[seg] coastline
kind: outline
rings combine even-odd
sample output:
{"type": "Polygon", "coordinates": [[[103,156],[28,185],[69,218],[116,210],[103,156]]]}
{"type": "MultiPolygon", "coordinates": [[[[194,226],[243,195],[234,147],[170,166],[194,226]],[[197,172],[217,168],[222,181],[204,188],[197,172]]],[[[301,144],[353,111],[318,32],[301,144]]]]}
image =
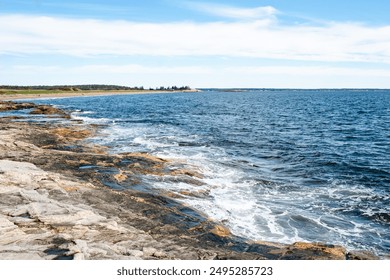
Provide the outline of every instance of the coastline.
{"type": "MultiPolygon", "coordinates": [[[[140,176],[147,174],[162,176],[167,172],[167,160],[140,153],[109,155],[103,147],[87,144],[84,140],[97,132],[99,127],[86,125],[78,121],[72,120],[67,112],[52,107],[26,103],[0,102],[0,111],[18,110],[28,108],[49,118],[58,116],[62,121],[39,124],[28,122],[28,117],[0,117],[0,234],[2,238],[0,242],[0,259],[372,259],[376,257],[364,252],[348,252],[340,246],[306,243],[282,244],[263,241],[250,241],[231,235],[229,230],[167,196],[155,195],[121,187],[125,184],[137,184],[140,176]]],[[[191,171],[179,170],[181,172],[191,176],[191,171]]]]}
{"type": "Polygon", "coordinates": [[[98,96],[121,95],[128,95],[151,94],[160,94],[164,93],[165,94],[181,92],[186,92],[190,93],[199,91],[195,89],[194,90],[172,91],[148,90],[136,91],[138,90],[124,91],[91,91],[68,91],[48,93],[19,93],[5,94],[0,92],[0,101],[7,101],[27,99],[48,98],[55,98],[78,97],[85,97],[98,96]]]}

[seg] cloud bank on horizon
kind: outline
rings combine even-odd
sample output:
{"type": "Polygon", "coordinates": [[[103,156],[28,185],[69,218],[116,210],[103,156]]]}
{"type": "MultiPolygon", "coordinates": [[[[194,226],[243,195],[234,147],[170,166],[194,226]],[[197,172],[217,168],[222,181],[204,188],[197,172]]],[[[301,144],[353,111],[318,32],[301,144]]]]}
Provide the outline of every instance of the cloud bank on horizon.
{"type": "MultiPolygon", "coordinates": [[[[118,6],[102,6],[94,1],[67,3],[69,9],[78,13],[60,14],[65,6],[59,1],[18,1],[20,5],[30,2],[35,2],[35,12],[15,8],[2,13],[0,1],[0,84],[59,84],[102,83],[151,86],[170,85],[190,85],[196,87],[296,87],[304,88],[361,87],[390,88],[390,23],[375,24],[347,20],[337,21],[313,19],[312,15],[298,16],[271,5],[244,7],[240,1],[231,1],[229,5],[213,2],[181,2],[169,1],[163,6],[156,8],[156,12],[173,13],[170,18],[160,18],[146,14],[140,17],[139,13],[144,7],[136,7],[137,17],[131,17],[130,9],[134,6],[124,6],[124,10],[128,9],[126,16],[116,14],[118,6]],[[111,11],[112,17],[101,18],[99,14],[86,16],[83,11],[94,11],[111,11]],[[181,11],[185,14],[177,19],[174,15],[181,11]],[[51,7],[47,11],[38,6],[51,7]]],[[[120,1],[113,1],[118,5],[120,1]]]]}

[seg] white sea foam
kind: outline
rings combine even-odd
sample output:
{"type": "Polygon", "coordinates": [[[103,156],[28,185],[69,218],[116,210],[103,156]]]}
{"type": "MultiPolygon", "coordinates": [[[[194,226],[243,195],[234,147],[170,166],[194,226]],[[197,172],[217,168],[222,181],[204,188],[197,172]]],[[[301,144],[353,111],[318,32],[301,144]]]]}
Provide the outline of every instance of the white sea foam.
{"type": "Polygon", "coordinates": [[[93,111],[88,111],[76,110],[72,112],[72,116],[88,115],[96,113],[93,111]]]}
{"type": "Polygon", "coordinates": [[[80,120],[87,124],[100,124],[104,125],[105,124],[109,124],[113,122],[113,120],[106,118],[94,118],[80,115],[76,114],[72,114],[72,118],[76,120],[80,120]]]}
{"type": "MultiPolygon", "coordinates": [[[[147,176],[147,181],[157,190],[167,190],[182,195],[183,191],[207,194],[202,196],[190,196],[179,199],[184,203],[204,213],[216,221],[223,223],[230,228],[233,234],[255,240],[263,240],[287,243],[299,241],[308,241],[331,242],[355,249],[365,249],[365,245],[350,240],[353,236],[360,237],[364,234],[376,234],[374,229],[370,229],[363,222],[351,221],[343,217],[342,213],[348,211],[354,211],[362,201],[375,195],[371,189],[360,186],[345,185],[336,181],[331,182],[328,188],[311,188],[300,186],[274,183],[268,185],[256,179],[248,178],[248,174],[232,163],[232,159],[222,147],[196,145],[202,142],[201,136],[188,134],[178,128],[167,125],[123,124],[113,124],[113,120],[88,118],[89,111],[82,114],[76,114],[76,117],[91,123],[112,123],[95,140],[101,144],[110,146],[114,152],[127,152],[144,151],[167,159],[184,167],[201,173],[204,177],[197,180],[203,183],[194,185],[176,178],[174,182],[169,177],[147,176]]],[[[371,216],[375,214],[375,209],[361,209],[366,215],[371,216]]],[[[264,173],[270,168],[265,165],[264,173]]],[[[378,234],[387,234],[380,231],[378,234]]]]}

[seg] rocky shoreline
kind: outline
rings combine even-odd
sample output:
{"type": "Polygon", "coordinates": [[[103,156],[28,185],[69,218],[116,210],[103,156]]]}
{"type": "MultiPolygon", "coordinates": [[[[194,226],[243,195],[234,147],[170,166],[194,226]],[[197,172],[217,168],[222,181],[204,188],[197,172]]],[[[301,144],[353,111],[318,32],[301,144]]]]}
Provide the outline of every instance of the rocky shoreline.
{"type": "Polygon", "coordinates": [[[31,116],[43,116],[54,121],[34,122],[27,116],[0,115],[0,259],[47,259],[188,259],[192,260],[211,259],[378,259],[368,252],[349,252],[340,246],[306,243],[285,244],[249,241],[232,235],[229,230],[190,208],[177,202],[169,194],[161,195],[139,191],[127,186],[139,184],[142,175],[151,174],[158,176],[173,175],[196,182],[197,177],[202,175],[192,170],[173,168],[174,163],[144,153],[108,154],[104,147],[93,145],[83,140],[97,133],[99,128],[73,120],[67,112],[50,106],[0,101],[0,112],[15,112],[26,109],[31,116]]]}

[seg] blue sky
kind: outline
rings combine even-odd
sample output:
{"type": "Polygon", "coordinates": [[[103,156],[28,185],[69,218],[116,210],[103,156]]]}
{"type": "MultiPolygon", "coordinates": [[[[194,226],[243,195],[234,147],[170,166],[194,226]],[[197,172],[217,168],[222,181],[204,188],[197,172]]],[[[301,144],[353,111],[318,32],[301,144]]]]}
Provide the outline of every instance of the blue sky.
{"type": "Polygon", "coordinates": [[[390,18],[387,13],[390,9],[390,1],[381,0],[365,1],[306,0],[188,1],[169,0],[131,1],[98,1],[86,0],[72,1],[42,0],[0,0],[0,84],[36,85],[41,84],[86,84],[90,83],[153,87],[176,85],[189,85],[193,87],[233,87],[322,88],[345,87],[390,88],[390,18]]]}

